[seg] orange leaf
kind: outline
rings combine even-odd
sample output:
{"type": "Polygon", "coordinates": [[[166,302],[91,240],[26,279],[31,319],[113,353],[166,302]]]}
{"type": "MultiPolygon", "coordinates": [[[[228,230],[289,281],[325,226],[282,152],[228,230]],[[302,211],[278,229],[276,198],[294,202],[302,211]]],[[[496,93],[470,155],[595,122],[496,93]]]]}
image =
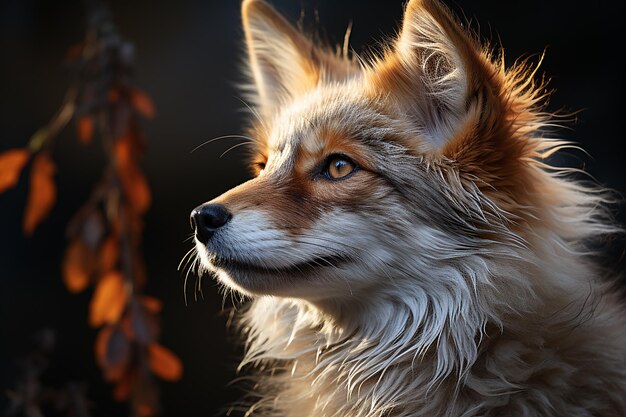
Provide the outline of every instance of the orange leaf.
{"type": "Polygon", "coordinates": [[[94,258],[93,252],[81,241],[74,241],[67,247],[62,267],[64,283],[71,293],[77,293],[83,291],[89,283],[89,278],[93,270],[94,258]]]}
{"type": "Polygon", "coordinates": [[[115,268],[117,264],[119,257],[119,247],[117,238],[113,235],[111,235],[102,243],[99,254],[99,258],[100,270],[105,273],[115,268]]]}
{"type": "Polygon", "coordinates": [[[132,313],[130,315],[130,321],[133,338],[143,345],[151,345],[158,336],[159,330],[159,325],[154,316],[150,314],[144,309],[140,307],[139,302],[133,305],[132,313]]]}
{"type": "Polygon", "coordinates": [[[102,242],[105,231],[105,220],[101,212],[96,209],[92,209],[91,211],[86,211],[87,214],[84,218],[80,232],[80,236],[83,243],[91,249],[96,249],[102,242]]]}
{"type": "Polygon", "coordinates": [[[107,94],[107,98],[109,102],[115,102],[119,100],[121,95],[120,96],[120,91],[118,88],[114,87],[113,87],[109,89],[107,94]]]}
{"type": "Polygon", "coordinates": [[[156,343],[153,343],[148,346],[148,353],[149,367],[156,375],[165,380],[172,381],[178,380],[182,377],[183,367],[181,361],[176,355],[166,348],[156,343]]]}
{"type": "Polygon", "coordinates": [[[118,381],[122,379],[127,372],[131,357],[131,349],[129,341],[118,326],[112,327],[108,326],[100,330],[96,339],[95,348],[96,359],[104,374],[105,379],[109,381],[118,381]]]}
{"type": "Polygon", "coordinates": [[[135,212],[142,214],[147,210],[151,202],[151,194],[149,186],[145,177],[135,162],[136,154],[136,149],[134,149],[131,137],[125,136],[117,139],[115,146],[115,152],[119,177],[126,197],[135,212]]]}
{"type": "Polygon", "coordinates": [[[127,299],[127,295],[122,274],[116,270],[108,273],[99,280],[90,305],[90,311],[89,322],[91,326],[96,327],[106,323],[114,323],[118,322],[125,308],[127,299]]]}
{"type": "Polygon", "coordinates": [[[158,299],[154,297],[145,295],[141,297],[141,302],[146,310],[154,314],[159,313],[162,308],[162,302],[158,299]]]}
{"type": "Polygon", "coordinates": [[[77,131],[79,140],[85,144],[90,142],[92,138],[94,129],[94,118],[91,114],[78,118],[77,123],[77,131]]]}
{"type": "Polygon", "coordinates": [[[0,193],[16,185],[19,179],[20,173],[30,156],[30,153],[24,149],[13,149],[0,154],[0,193]]]}
{"type": "Polygon", "coordinates": [[[113,391],[113,396],[116,401],[121,402],[126,401],[130,397],[131,389],[131,382],[129,378],[122,378],[115,387],[113,391]]]}
{"type": "Polygon", "coordinates": [[[148,95],[144,92],[138,89],[133,89],[131,93],[131,102],[134,108],[141,114],[145,117],[149,118],[153,118],[155,115],[155,107],[152,101],[148,95]]]}
{"type": "Polygon", "coordinates": [[[147,404],[140,403],[136,405],[136,412],[139,417],[151,417],[156,415],[157,411],[151,406],[147,404]]]}
{"type": "Polygon", "coordinates": [[[40,154],[35,157],[31,171],[30,188],[23,224],[24,233],[28,236],[31,236],[37,226],[49,213],[53,206],[56,199],[56,186],[53,179],[56,169],[54,164],[48,154],[40,154]]]}
{"type": "Polygon", "coordinates": [[[105,327],[98,332],[95,343],[95,349],[96,359],[100,365],[106,361],[107,347],[114,327],[105,327]]]}
{"type": "Polygon", "coordinates": [[[127,314],[125,317],[123,317],[120,323],[120,326],[125,335],[131,340],[135,339],[133,327],[130,319],[127,314]]]}
{"type": "Polygon", "coordinates": [[[132,152],[131,146],[131,142],[128,137],[124,136],[115,141],[115,153],[117,160],[117,162],[120,167],[124,167],[128,166],[131,162],[132,152]]]}
{"type": "Polygon", "coordinates": [[[131,406],[133,410],[132,414],[136,416],[147,417],[156,415],[159,413],[158,396],[158,389],[153,379],[147,373],[141,372],[137,377],[133,384],[131,406]]]}
{"type": "Polygon", "coordinates": [[[120,177],[125,194],[132,207],[137,213],[142,214],[147,210],[151,202],[151,194],[149,186],[145,177],[136,165],[130,164],[121,170],[120,177]]]}

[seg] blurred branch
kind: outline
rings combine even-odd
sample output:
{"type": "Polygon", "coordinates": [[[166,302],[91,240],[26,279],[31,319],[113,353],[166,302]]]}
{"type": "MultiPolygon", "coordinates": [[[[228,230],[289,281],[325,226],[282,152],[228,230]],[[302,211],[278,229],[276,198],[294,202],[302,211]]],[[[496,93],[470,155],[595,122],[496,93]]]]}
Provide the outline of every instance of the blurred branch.
{"type": "Polygon", "coordinates": [[[32,159],[29,194],[24,217],[24,233],[30,235],[50,211],[56,199],[55,167],[52,157],[53,146],[60,133],[72,119],[76,122],[78,140],[85,145],[99,138],[107,162],[100,182],[96,184],[89,199],[73,218],[67,228],[69,243],[63,262],[63,279],[69,291],[75,293],[85,290],[90,284],[95,286],[89,310],[89,325],[100,329],[96,342],[96,358],[106,380],[115,383],[114,398],[130,402],[132,415],[146,417],[159,413],[158,391],[153,375],[170,381],[178,380],[182,374],[182,364],[175,354],[157,343],[160,327],[157,317],[162,305],[158,299],[142,294],[146,281],[145,266],[141,252],[143,216],[151,203],[150,187],[138,163],[145,148],[139,117],[154,118],[155,108],[149,96],[136,86],[133,79],[134,45],[120,36],[106,7],[96,0],[86,1],[89,10],[85,40],[69,49],[67,58],[72,74],[72,82],[59,109],[48,124],[32,135],[27,148],[10,150],[0,154],[0,192],[15,186],[23,167],[32,159]]]}

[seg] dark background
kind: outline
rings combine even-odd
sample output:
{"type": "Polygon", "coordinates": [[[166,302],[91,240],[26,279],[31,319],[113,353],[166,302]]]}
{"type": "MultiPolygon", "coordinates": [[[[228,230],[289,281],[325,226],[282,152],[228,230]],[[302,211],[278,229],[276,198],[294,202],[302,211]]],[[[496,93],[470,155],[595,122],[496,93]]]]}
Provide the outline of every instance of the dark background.
{"type": "MultiPolygon", "coordinates": [[[[241,133],[245,116],[236,86],[241,79],[242,35],[239,17],[239,1],[111,1],[111,7],[121,33],[136,44],[136,81],[156,101],[157,118],[144,124],[149,149],[143,165],[153,189],[153,206],[147,214],[144,251],[150,282],[146,291],[164,300],[162,319],[162,342],[180,355],[185,365],[185,375],[179,383],[162,383],[162,399],[166,416],[212,416],[240,393],[226,386],[233,377],[240,350],[226,331],[226,314],[221,313],[222,298],[210,278],[204,281],[204,299],[193,300],[194,276],[187,287],[190,303],[184,304],[183,274],[177,271],[178,262],[190,247],[188,214],[192,208],[247,179],[242,153],[235,150],[219,160],[219,155],[235,141],[217,142],[190,154],[192,149],[206,140],[223,135],[241,133]]],[[[579,7],[569,0],[509,2],[498,0],[461,0],[449,6],[471,19],[484,38],[503,43],[510,63],[518,56],[547,51],[543,67],[557,89],[548,109],[582,110],[571,130],[560,130],[560,136],[580,143],[592,157],[576,152],[555,162],[585,168],[600,182],[623,193],[626,189],[624,170],[624,47],[621,41],[625,2],[596,1],[579,7]]],[[[74,128],[65,131],[57,148],[59,203],[31,239],[23,238],[20,229],[28,181],[23,177],[18,186],[0,196],[0,393],[16,383],[15,359],[29,350],[33,333],[42,328],[55,328],[60,342],[46,381],[57,384],[70,379],[88,381],[88,396],[96,403],[97,415],[124,416],[124,408],[114,404],[93,360],[93,331],[87,326],[86,313],[90,292],[71,296],[62,285],[59,267],[65,244],[64,228],[71,216],[87,197],[102,168],[97,142],[87,147],[77,144],[74,128]]],[[[60,104],[68,81],[62,62],[67,47],[83,39],[83,5],[81,1],[3,0],[0,10],[0,151],[23,146],[35,130],[46,123],[60,104]]],[[[305,27],[314,28],[317,9],[321,36],[339,44],[350,21],[354,22],[351,45],[357,53],[391,35],[399,25],[403,1],[276,0],[272,2],[294,22],[305,9],[305,27]]],[[[623,244],[616,245],[607,261],[619,270],[623,244]]]]}

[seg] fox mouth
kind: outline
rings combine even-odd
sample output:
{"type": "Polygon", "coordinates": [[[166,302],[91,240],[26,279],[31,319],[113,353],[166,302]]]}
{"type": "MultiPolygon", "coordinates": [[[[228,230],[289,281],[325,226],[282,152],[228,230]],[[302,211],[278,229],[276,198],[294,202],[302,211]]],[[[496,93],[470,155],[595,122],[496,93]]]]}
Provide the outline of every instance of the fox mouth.
{"type": "Polygon", "coordinates": [[[333,255],[317,257],[307,261],[285,266],[261,265],[257,263],[248,262],[226,257],[222,257],[214,255],[211,259],[211,263],[214,267],[234,272],[253,272],[261,274],[288,274],[292,275],[296,274],[301,275],[306,274],[320,268],[327,267],[331,267],[335,268],[350,261],[352,259],[346,255],[333,255]]]}

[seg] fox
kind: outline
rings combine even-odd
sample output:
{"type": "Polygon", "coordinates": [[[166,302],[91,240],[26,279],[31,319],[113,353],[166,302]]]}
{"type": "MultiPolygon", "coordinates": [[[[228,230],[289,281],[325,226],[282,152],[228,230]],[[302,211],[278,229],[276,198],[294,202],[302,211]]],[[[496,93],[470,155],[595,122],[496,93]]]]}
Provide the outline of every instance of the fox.
{"type": "Polygon", "coordinates": [[[244,95],[250,104],[251,179],[192,210],[191,219],[200,273],[212,275],[225,288],[246,300],[237,311],[237,328],[246,344],[241,366],[254,379],[246,399],[230,411],[261,417],[546,417],[626,417],[626,310],[620,286],[596,263],[596,242],[623,230],[611,216],[612,192],[572,175],[572,169],[550,166],[549,156],[573,145],[550,134],[559,116],[546,110],[549,93],[537,76],[537,64],[524,59],[511,65],[438,0],[408,0],[399,31],[378,51],[364,57],[315,41],[263,0],[244,0],[241,5],[246,54],[244,95]]]}

